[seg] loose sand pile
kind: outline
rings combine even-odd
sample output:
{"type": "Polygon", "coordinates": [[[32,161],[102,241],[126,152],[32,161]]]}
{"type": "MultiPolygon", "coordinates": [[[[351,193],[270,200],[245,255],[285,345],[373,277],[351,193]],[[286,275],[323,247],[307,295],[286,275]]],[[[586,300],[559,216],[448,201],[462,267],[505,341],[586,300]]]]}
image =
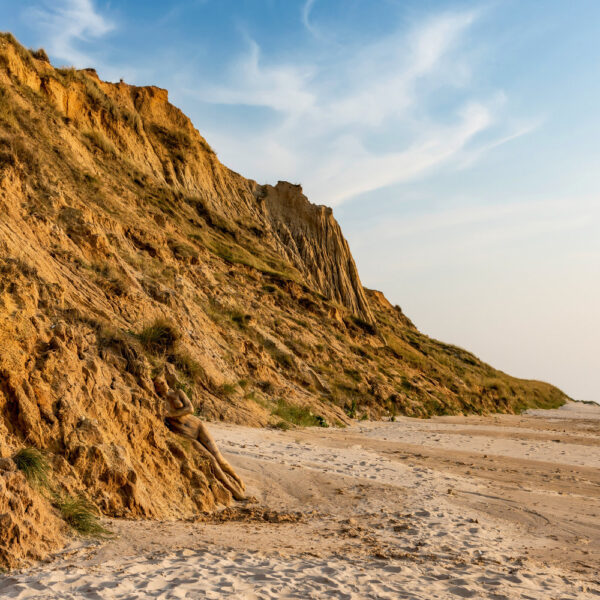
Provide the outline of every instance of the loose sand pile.
{"type": "Polygon", "coordinates": [[[156,522],[112,521],[109,525],[119,536],[105,544],[87,543],[76,545],[53,563],[1,578],[0,596],[10,598],[234,598],[238,599],[295,598],[407,598],[418,599],[451,598],[600,598],[600,430],[600,407],[579,411],[568,405],[564,410],[532,415],[491,417],[447,417],[424,421],[402,419],[394,423],[365,423],[343,430],[312,429],[283,432],[213,424],[214,434],[257,498],[257,503],[238,508],[216,519],[200,518],[198,522],[156,522]],[[274,517],[280,514],[296,515],[291,522],[274,517]]]}

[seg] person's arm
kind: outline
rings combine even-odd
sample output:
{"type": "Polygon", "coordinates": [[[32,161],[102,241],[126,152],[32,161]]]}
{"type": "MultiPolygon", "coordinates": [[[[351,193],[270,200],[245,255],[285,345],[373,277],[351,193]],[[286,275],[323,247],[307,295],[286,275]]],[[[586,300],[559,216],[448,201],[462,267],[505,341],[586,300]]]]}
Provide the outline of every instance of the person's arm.
{"type": "Polygon", "coordinates": [[[186,394],[181,390],[176,391],[169,391],[166,406],[166,411],[165,418],[177,418],[194,413],[194,408],[186,394]]]}
{"type": "Polygon", "coordinates": [[[179,389],[176,393],[178,397],[182,404],[182,410],[186,410],[186,414],[194,414],[195,409],[188,396],[183,390],[179,389]]]}

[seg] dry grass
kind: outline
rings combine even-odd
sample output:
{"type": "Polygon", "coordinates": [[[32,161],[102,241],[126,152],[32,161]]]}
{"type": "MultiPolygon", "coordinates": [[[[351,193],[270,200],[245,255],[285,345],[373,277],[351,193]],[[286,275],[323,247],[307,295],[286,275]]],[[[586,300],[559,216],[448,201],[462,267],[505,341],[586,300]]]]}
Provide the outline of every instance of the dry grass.
{"type": "Polygon", "coordinates": [[[93,147],[99,150],[105,154],[111,156],[116,156],[117,152],[115,145],[101,132],[91,130],[83,133],[84,137],[91,145],[93,147]]]}
{"type": "Polygon", "coordinates": [[[163,355],[175,352],[177,344],[181,337],[181,333],[172,321],[164,318],[157,318],[150,324],[143,328],[141,332],[137,334],[137,338],[140,342],[143,348],[149,352],[156,355],[163,355]]]}

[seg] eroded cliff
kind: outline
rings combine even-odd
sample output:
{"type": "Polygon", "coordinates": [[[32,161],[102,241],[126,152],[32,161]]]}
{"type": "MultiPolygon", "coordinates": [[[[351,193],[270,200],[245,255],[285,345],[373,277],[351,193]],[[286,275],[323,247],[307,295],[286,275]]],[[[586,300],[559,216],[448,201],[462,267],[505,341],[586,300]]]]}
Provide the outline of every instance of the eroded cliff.
{"type": "MultiPolygon", "coordinates": [[[[347,243],[329,207],[311,205],[297,185],[262,186],[227,169],[184,114],[168,102],[166,90],[102,82],[93,70],[56,69],[3,34],[0,45],[0,457],[8,458],[28,445],[42,450],[51,464],[54,493],[85,496],[105,514],[155,517],[184,516],[231,501],[229,493],[215,480],[202,448],[175,435],[164,425],[163,408],[152,387],[152,377],[169,364],[204,418],[228,420],[258,426],[343,425],[353,418],[519,410],[528,406],[556,406],[566,397],[548,384],[519,380],[500,373],[464,350],[427,338],[379,292],[363,289],[347,243]],[[155,335],[162,325],[170,331],[168,341],[155,335]]],[[[16,485],[13,469],[0,470],[0,493],[16,485]]],[[[23,559],[40,553],[23,551],[23,559]]]]}

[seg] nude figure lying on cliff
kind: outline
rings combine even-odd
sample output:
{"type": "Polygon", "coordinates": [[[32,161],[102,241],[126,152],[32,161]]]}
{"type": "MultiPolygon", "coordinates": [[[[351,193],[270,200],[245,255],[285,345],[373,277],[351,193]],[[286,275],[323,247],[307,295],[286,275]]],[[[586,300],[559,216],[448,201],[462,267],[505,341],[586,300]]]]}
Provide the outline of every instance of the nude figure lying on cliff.
{"type": "Polygon", "coordinates": [[[214,474],[217,478],[231,493],[236,500],[245,500],[245,485],[241,479],[220,452],[215,442],[202,421],[197,417],[193,415],[194,409],[192,404],[185,392],[179,389],[170,389],[163,375],[154,379],[154,386],[157,394],[165,400],[166,409],[165,418],[170,429],[175,432],[198,441],[208,452],[214,474]]]}

